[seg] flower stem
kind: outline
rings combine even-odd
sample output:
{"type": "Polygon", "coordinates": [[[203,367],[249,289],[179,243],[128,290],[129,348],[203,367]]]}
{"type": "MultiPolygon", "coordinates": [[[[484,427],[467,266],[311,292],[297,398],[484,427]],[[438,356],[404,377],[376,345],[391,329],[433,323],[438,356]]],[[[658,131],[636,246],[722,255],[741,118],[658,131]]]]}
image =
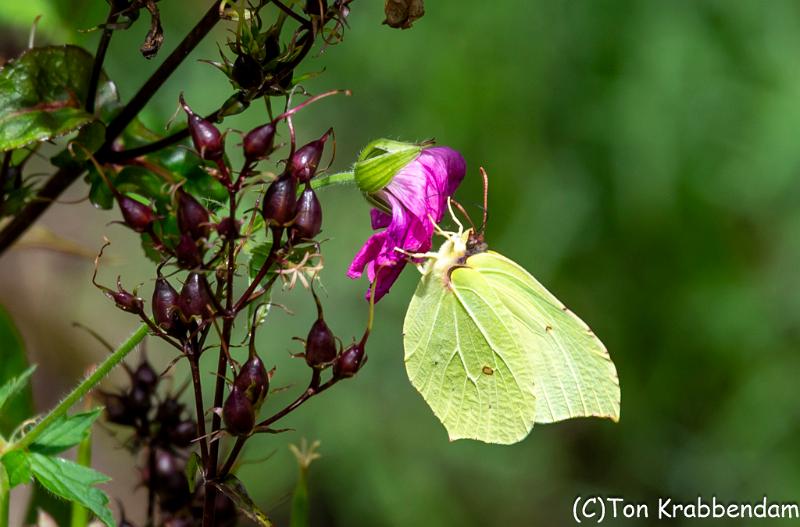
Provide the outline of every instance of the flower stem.
{"type": "Polygon", "coordinates": [[[113,33],[112,27],[116,22],[119,16],[115,9],[114,4],[111,3],[110,10],[101,37],[94,60],[87,93],[87,98],[85,102],[85,107],[88,113],[93,114],[95,110],[96,96],[103,65],[108,47],[113,33]]]}
{"type": "Polygon", "coordinates": [[[9,523],[9,509],[10,487],[9,479],[6,471],[4,465],[0,462],[0,527],[8,527],[9,523]]]}
{"type": "Polygon", "coordinates": [[[9,446],[7,451],[26,448],[32,444],[55,420],[65,415],[70,408],[95,386],[141,342],[150,330],[146,324],[142,324],[137,330],[110,355],[88,376],[26,434],[17,442],[9,446]]]}

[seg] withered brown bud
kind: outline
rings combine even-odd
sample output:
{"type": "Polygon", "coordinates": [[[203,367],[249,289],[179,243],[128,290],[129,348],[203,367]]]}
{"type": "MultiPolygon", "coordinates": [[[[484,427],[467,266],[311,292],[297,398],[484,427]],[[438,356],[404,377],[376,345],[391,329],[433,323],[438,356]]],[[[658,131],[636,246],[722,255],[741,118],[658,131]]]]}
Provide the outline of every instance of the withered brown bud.
{"type": "Polygon", "coordinates": [[[424,0],[385,0],[385,12],[386,18],[383,23],[394,28],[407,29],[411,27],[413,23],[424,15],[424,0]]]}

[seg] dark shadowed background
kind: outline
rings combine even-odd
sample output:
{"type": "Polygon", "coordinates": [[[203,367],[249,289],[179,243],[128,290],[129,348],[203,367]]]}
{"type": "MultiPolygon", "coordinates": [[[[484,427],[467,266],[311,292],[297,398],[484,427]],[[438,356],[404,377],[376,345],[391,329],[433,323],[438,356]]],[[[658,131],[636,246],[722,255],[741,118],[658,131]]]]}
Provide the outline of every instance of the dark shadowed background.
{"type": "MultiPolygon", "coordinates": [[[[313,523],[320,526],[569,526],[574,496],[598,493],[651,503],[660,495],[682,500],[715,495],[723,501],[800,500],[800,403],[796,395],[800,361],[800,296],[795,289],[800,261],[800,3],[789,1],[510,0],[494,3],[471,0],[428,1],[426,16],[407,32],[383,27],[382,1],[355,0],[345,41],[304,64],[306,70],[323,72],[305,85],[313,92],[349,87],[354,95],[321,102],[297,119],[302,141],[336,127],[338,168],[345,169],[369,140],[383,136],[414,140],[432,137],[463,152],[470,172],[457,197],[478,217],[481,185],[477,167],[485,166],[491,177],[488,240],[492,247],[524,265],[588,323],[605,342],[617,366],[622,388],[621,423],[586,420],[537,427],[525,441],[510,447],[447,441],[446,433],[405,377],[400,327],[418,275],[410,268],[379,307],[368,366],[354,380],[305,406],[286,422],[297,432],[253,440],[244,457],[255,462],[239,472],[261,505],[284,526],[297,469],[287,446],[302,437],[321,440],[322,457],[311,468],[313,523]]],[[[50,407],[105,350],[72,322],[89,324],[114,343],[124,338],[137,322],[117,310],[90,284],[91,259],[20,247],[0,259],[0,302],[11,311],[39,368],[33,382],[38,409],[50,407]]],[[[327,306],[329,323],[346,339],[364,328],[364,282],[348,281],[343,272],[369,232],[368,206],[352,188],[337,188],[321,193],[325,213],[327,306]]],[[[42,221],[47,228],[95,253],[106,234],[113,240],[103,274],[107,282],[120,274],[149,293],[154,272],[128,230],[108,224],[117,214],[97,211],[85,202],[53,206],[42,221]]],[[[101,0],[28,0],[0,10],[3,52],[25,44],[31,19],[43,13],[37,42],[76,42],[94,51],[98,33],[78,33],[103,21],[106,7],[101,0]]],[[[137,53],[147,22],[114,36],[106,70],[127,99],[205,10],[209,2],[164,0],[165,49],[152,63],[137,53]]],[[[146,108],[143,118],[157,130],[174,114],[179,91],[201,112],[213,111],[230,92],[223,75],[197,59],[216,58],[220,29],[193,54],[146,108]]],[[[307,294],[278,297],[298,315],[276,311],[260,335],[259,348],[268,363],[278,365],[277,384],[303,383],[304,365],[287,358],[291,335],[304,335],[313,317],[307,294]]],[[[95,463],[114,478],[107,491],[124,500],[132,518],[140,518],[145,492],[133,492],[137,476],[118,439],[101,429],[96,435],[95,463]]],[[[262,106],[226,123],[244,131],[266,119],[262,106]]],[[[154,343],[149,356],[162,367],[172,358],[172,351],[154,343]]],[[[62,199],[82,199],[87,188],[79,182],[62,199]]],[[[612,524],[649,525],[654,519],[612,524]]],[[[124,380],[120,371],[106,385],[124,380]]]]}

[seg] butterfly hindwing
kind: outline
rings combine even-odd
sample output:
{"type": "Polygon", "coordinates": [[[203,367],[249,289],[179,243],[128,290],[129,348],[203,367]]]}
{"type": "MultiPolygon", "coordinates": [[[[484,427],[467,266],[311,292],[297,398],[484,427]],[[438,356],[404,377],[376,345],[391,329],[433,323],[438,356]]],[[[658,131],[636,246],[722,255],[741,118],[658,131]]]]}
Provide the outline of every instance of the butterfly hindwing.
{"type": "Polygon", "coordinates": [[[618,420],[620,409],[620,389],[616,370],[605,347],[585,323],[569,310],[524,269],[510,259],[491,251],[470,256],[466,264],[483,276],[491,289],[513,315],[521,342],[534,365],[537,401],[536,421],[544,423],[579,417],[597,416],[618,420]]]}

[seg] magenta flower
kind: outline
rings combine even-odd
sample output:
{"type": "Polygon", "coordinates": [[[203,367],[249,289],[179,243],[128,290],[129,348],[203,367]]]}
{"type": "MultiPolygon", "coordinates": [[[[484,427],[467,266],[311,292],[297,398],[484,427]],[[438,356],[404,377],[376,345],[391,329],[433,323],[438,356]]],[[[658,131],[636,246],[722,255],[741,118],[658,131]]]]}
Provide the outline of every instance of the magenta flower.
{"type": "Polygon", "coordinates": [[[365,268],[371,284],[378,277],[375,298],[376,302],[387,293],[407,263],[408,257],[396,249],[417,253],[428,252],[431,248],[434,224],[439,222],[447,206],[447,200],[453,194],[465,175],[466,165],[460,153],[448,147],[432,147],[424,149],[412,160],[399,169],[384,187],[369,194],[389,207],[391,214],[378,209],[371,209],[371,221],[373,230],[384,229],[370,236],[353,260],[346,275],[353,279],[360,278],[365,268]]]}

